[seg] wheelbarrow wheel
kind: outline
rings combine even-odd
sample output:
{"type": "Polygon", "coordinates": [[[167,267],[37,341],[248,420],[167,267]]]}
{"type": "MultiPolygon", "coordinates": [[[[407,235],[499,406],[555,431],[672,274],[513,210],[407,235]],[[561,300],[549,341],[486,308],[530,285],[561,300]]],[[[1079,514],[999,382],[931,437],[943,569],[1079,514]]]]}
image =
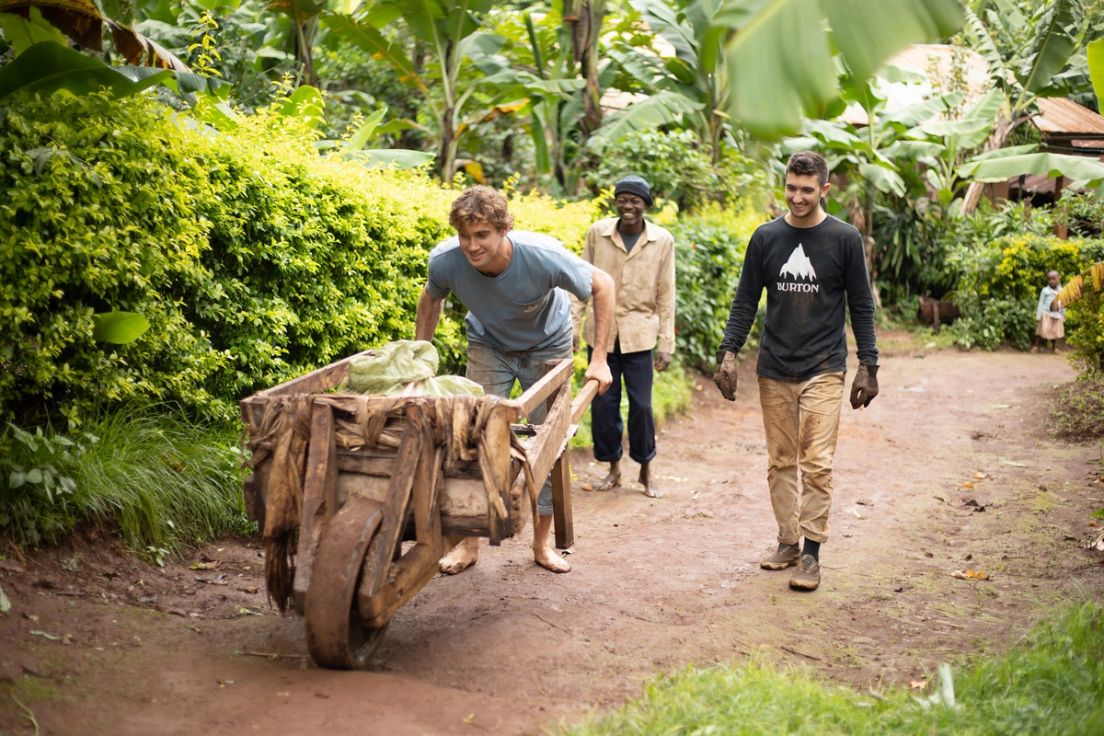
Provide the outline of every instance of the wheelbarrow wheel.
{"type": "Polygon", "coordinates": [[[363,626],[356,600],[364,560],[370,543],[379,529],[382,518],[381,503],[352,495],[324,527],[318,549],[313,561],[310,585],[306,597],[304,615],[308,647],[313,660],[320,666],[332,669],[364,669],[382,641],[387,625],[377,628],[363,626]]]}

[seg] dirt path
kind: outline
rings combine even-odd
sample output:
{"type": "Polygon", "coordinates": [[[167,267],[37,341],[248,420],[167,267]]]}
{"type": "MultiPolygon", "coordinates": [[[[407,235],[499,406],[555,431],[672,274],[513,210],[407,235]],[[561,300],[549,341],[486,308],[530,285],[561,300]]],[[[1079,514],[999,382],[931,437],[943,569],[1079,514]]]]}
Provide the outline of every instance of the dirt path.
{"type": "Polygon", "coordinates": [[[1004,648],[1058,602],[1100,597],[1104,565],[1079,544],[1096,533],[1088,513],[1104,505],[1096,447],[1056,444],[1045,431],[1044,390],[1075,375],[1061,357],[924,350],[903,335],[883,336],[882,394],[866,412],[844,410],[837,453],[831,539],[822,552],[824,587],[813,595],[792,593],[785,574],[760,571],[756,560],[773,546],[776,532],[765,488],[766,455],[751,363],[743,365],[738,402],[729,405],[701,378],[692,416],[668,424],[660,439],[658,464],[668,497],[648,500],[634,483],[604,494],[578,490],[602,475],[585,454],[576,454],[574,571],[557,577],[532,565],[526,539],[487,549],[477,566],[454,578],[437,578],[395,616],[372,672],[332,672],[316,669],[306,654],[301,619],[278,617],[264,603],[257,549],[229,540],[194,557],[220,562],[211,570],[143,567],[111,553],[105,541],[86,540],[28,559],[26,572],[0,571],[0,582],[14,606],[0,621],[0,733],[32,733],[29,721],[8,694],[13,693],[35,714],[44,734],[246,734],[250,733],[419,734],[531,733],[620,704],[656,673],[758,655],[778,663],[796,663],[855,686],[916,679],[939,663],[1004,648]],[[993,581],[958,580],[949,575],[960,568],[988,572],[993,581]],[[269,660],[236,652],[281,653],[295,656],[269,660]]]}

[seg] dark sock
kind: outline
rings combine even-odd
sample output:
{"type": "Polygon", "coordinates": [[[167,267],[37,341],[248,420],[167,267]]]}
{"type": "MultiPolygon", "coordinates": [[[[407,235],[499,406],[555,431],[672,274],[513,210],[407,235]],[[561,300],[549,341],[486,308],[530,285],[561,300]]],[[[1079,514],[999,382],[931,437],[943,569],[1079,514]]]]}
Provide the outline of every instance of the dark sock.
{"type": "Polygon", "coordinates": [[[802,555],[810,555],[819,562],[819,551],[822,544],[805,538],[802,555]]]}

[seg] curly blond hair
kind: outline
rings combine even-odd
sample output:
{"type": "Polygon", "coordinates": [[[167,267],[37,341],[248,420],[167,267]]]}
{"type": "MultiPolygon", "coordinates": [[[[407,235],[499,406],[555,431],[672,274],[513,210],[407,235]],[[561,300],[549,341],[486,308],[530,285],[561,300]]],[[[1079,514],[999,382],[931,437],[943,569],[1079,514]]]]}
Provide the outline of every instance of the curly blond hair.
{"type": "Polygon", "coordinates": [[[449,224],[458,230],[461,225],[468,226],[476,222],[488,222],[502,232],[513,226],[514,218],[508,211],[507,201],[504,195],[489,186],[475,186],[466,190],[454,201],[449,216],[449,224]]]}

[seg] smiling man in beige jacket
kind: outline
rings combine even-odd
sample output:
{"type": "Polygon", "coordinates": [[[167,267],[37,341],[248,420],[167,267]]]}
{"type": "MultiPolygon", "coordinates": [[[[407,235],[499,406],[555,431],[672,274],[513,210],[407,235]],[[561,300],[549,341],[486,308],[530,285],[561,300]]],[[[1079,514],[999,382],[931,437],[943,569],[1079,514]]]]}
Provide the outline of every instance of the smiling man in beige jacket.
{"type": "MultiPolygon", "coordinates": [[[[615,207],[620,217],[599,220],[588,232],[582,258],[612,276],[616,287],[617,306],[607,348],[607,360],[613,380],[610,390],[595,399],[592,405],[592,428],[595,460],[610,463],[610,472],[597,488],[604,491],[621,484],[620,464],[624,427],[620,412],[622,375],[629,400],[628,426],[630,457],[641,465],[639,479],[647,496],[657,498],[662,496],[650,467],[656,452],[654,418],[652,408],[653,370],[664,371],[670,364],[674,348],[675,284],[674,241],[669,231],[645,220],[644,213],[654,204],[647,181],[637,176],[627,176],[615,184],[615,207]]],[[[572,305],[576,350],[579,344],[580,326],[590,351],[595,343],[593,308],[573,298],[572,305]]]]}

